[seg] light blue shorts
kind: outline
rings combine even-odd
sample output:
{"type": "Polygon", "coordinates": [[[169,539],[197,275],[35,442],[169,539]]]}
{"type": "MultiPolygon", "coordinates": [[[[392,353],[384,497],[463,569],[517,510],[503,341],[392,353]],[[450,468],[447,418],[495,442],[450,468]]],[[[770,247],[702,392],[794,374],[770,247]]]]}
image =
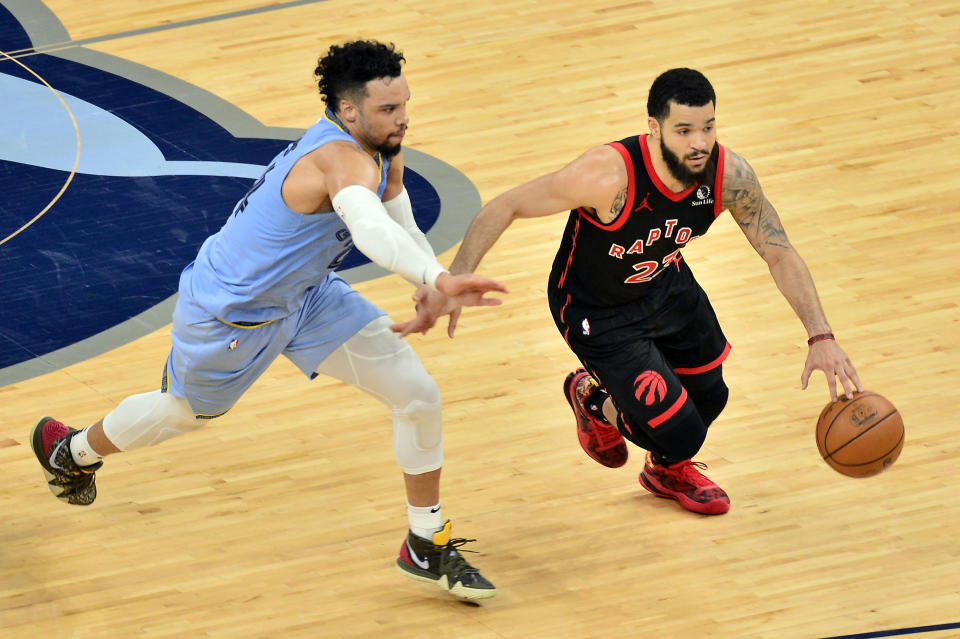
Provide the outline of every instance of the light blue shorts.
{"type": "Polygon", "coordinates": [[[309,377],[314,377],[317,366],[331,353],[370,322],[385,314],[353,289],[337,275],[331,273],[321,285],[309,290],[300,311],[284,318],[251,328],[228,323],[214,317],[193,300],[181,294],[174,312],[171,351],[164,369],[161,390],[187,399],[199,418],[214,418],[228,411],[281,353],[309,377]]]}

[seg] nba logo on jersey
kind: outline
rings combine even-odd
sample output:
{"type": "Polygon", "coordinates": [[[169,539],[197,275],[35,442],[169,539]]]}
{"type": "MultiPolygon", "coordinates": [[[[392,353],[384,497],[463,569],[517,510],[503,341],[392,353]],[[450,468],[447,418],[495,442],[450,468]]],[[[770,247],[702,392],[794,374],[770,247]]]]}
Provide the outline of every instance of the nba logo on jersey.
{"type": "Polygon", "coordinates": [[[234,339],[229,343],[228,348],[228,350],[232,351],[236,349],[237,348],[239,344],[239,340],[238,339],[234,339]]]}
{"type": "Polygon", "coordinates": [[[585,317],[582,321],[582,329],[583,335],[588,336],[590,335],[590,327],[589,320],[585,317]]]}

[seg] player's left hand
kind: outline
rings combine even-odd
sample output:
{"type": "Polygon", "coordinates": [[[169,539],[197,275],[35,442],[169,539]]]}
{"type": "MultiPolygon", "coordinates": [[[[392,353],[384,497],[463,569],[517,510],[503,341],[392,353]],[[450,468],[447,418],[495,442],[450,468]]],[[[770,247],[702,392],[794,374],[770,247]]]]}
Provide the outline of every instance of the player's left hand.
{"type": "Polygon", "coordinates": [[[862,392],[863,388],[856,371],[850,359],[839,345],[833,340],[822,340],[809,346],[805,366],[801,376],[802,388],[807,389],[810,376],[814,370],[821,370],[825,373],[832,402],[837,401],[838,397],[836,380],[839,379],[847,398],[852,398],[854,390],[862,392]]]}
{"type": "Polygon", "coordinates": [[[471,273],[465,273],[454,275],[444,271],[437,278],[435,284],[437,290],[453,299],[459,304],[469,306],[489,306],[502,304],[499,298],[491,298],[485,297],[485,293],[508,293],[507,289],[503,284],[491,279],[471,273]]]}
{"type": "Polygon", "coordinates": [[[426,286],[422,286],[412,296],[417,314],[415,318],[406,322],[394,324],[390,329],[402,338],[411,333],[418,332],[424,335],[434,326],[438,318],[446,314],[450,315],[448,327],[448,336],[452,338],[462,307],[453,299],[426,286]]]}

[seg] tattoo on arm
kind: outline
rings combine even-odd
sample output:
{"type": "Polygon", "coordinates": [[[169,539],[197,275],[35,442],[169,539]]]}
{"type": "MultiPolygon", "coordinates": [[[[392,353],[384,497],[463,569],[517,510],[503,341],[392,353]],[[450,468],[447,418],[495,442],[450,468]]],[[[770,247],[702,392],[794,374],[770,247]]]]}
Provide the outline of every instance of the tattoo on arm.
{"type": "Polygon", "coordinates": [[[765,197],[755,173],[748,163],[740,157],[727,149],[727,160],[721,197],[723,206],[728,208],[746,236],[758,253],[763,257],[769,247],[787,248],[791,246],[777,213],[773,206],[765,197]]]}
{"type": "Polygon", "coordinates": [[[611,206],[610,213],[612,219],[616,219],[622,212],[626,203],[627,193],[628,192],[627,187],[623,187],[616,195],[611,206]]]}
{"type": "Polygon", "coordinates": [[[616,195],[611,206],[610,213],[615,217],[619,215],[622,212],[625,205],[628,190],[624,186],[616,195]]]}

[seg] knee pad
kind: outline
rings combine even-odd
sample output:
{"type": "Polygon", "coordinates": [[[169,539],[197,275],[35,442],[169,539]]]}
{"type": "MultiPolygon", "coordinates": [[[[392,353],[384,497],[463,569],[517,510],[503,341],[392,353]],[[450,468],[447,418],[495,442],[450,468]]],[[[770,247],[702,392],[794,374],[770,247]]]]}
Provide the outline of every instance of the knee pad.
{"type": "Polygon", "coordinates": [[[441,406],[437,392],[437,402],[416,400],[409,403],[404,409],[393,409],[394,450],[397,463],[406,474],[421,474],[441,468],[443,460],[441,406]]]}
{"type": "Polygon", "coordinates": [[[391,320],[384,316],[371,322],[335,351],[317,367],[316,372],[329,375],[345,381],[377,398],[391,409],[393,420],[394,450],[398,465],[406,474],[421,474],[441,468],[443,460],[440,393],[436,382],[424,368],[419,358],[407,342],[389,330],[391,320]]]}
{"type": "Polygon", "coordinates": [[[146,446],[154,445],[172,437],[200,428],[205,422],[196,418],[186,399],[158,391],[129,396],[121,402],[119,406],[106,416],[103,421],[104,435],[118,448],[124,451],[146,446]]]}

